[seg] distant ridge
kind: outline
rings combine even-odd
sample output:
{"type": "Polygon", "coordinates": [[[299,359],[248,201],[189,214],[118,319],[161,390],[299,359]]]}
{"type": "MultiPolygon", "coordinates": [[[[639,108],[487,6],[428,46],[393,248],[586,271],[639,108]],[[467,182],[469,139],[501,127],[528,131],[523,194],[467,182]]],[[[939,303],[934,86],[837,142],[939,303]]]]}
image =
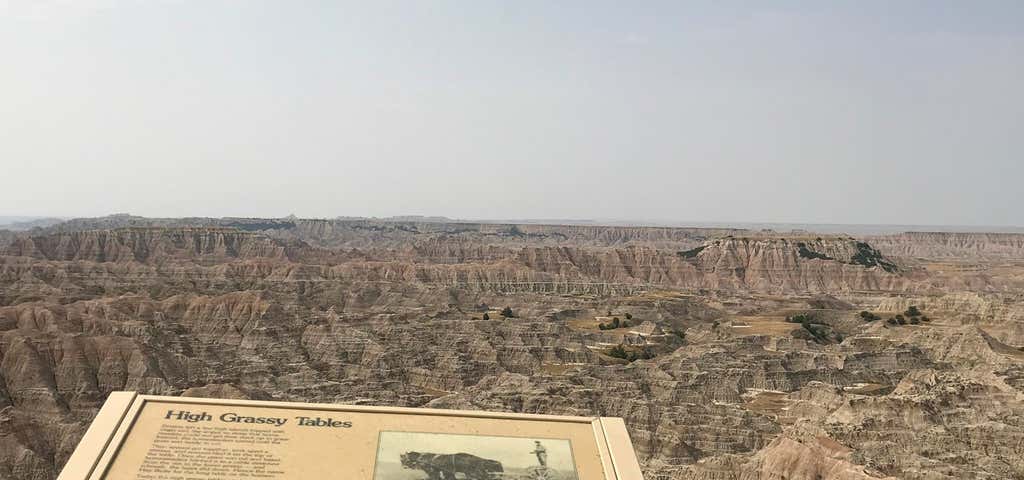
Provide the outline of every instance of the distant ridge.
{"type": "Polygon", "coordinates": [[[51,217],[8,216],[2,216],[0,219],[0,229],[15,231],[23,231],[38,227],[47,227],[58,224],[68,219],[67,218],[51,217]]]}
{"type": "MultiPolygon", "coordinates": [[[[775,223],[771,222],[730,222],[646,220],[538,218],[489,219],[470,219],[420,215],[399,215],[386,217],[358,216],[337,216],[330,219],[337,221],[361,221],[393,223],[451,224],[519,225],[636,227],[726,229],[756,232],[841,234],[856,236],[892,235],[911,232],[918,233],[1007,233],[1024,234],[1024,226],[936,225],[775,223]]],[[[227,222],[251,223],[255,221],[287,222],[300,219],[313,220],[318,218],[291,216],[277,218],[257,217],[148,217],[132,215],[127,213],[117,213],[99,217],[56,217],[0,216],[0,230],[25,231],[35,228],[46,228],[64,224],[70,228],[80,228],[84,225],[92,225],[96,228],[108,228],[117,226],[190,224],[197,225],[223,225],[227,222]]]]}

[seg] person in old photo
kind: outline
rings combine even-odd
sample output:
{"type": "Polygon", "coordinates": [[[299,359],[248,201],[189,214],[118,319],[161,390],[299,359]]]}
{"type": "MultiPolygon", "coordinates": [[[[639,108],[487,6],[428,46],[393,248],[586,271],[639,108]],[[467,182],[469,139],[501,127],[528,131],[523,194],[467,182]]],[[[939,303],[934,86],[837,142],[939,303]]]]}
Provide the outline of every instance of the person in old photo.
{"type": "Polygon", "coordinates": [[[538,460],[539,464],[543,467],[547,467],[547,452],[546,448],[542,445],[540,441],[535,441],[535,445],[534,449],[531,453],[535,454],[538,460]]]}

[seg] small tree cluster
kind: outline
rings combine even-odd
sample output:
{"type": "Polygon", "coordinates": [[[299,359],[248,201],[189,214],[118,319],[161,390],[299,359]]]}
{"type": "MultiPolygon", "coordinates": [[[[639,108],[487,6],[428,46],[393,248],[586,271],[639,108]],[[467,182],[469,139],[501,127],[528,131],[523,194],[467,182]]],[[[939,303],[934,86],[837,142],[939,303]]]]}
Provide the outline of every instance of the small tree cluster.
{"type": "Polygon", "coordinates": [[[627,360],[629,363],[639,359],[650,359],[655,357],[654,353],[649,349],[645,348],[638,351],[631,349],[627,349],[621,344],[613,347],[607,351],[607,354],[612,357],[627,360]]]}
{"type": "Polygon", "coordinates": [[[500,313],[502,317],[509,318],[514,318],[515,316],[512,309],[508,306],[505,306],[500,313]]]}
{"type": "Polygon", "coordinates": [[[622,321],[617,317],[613,317],[613,319],[606,323],[599,323],[597,327],[601,330],[611,330],[619,328],[623,328],[631,326],[631,324],[628,320],[622,321]]]}
{"type": "Polygon", "coordinates": [[[786,321],[790,323],[799,323],[803,329],[810,333],[814,340],[818,343],[828,343],[830,340],[830,336],[834,336],[834,339],[838,342],[843,342],[843,337],[839,334],[833,335],[830,327],[826,324],[814,323],[814,316],[806,314],[799,314],[786,317],[786,321]]]}
{"type": "Polygon", "coordinates": [[[790,323],[798,323],[803,324],[812,322],[812,316],[805,314],[799,314],[792,316],[787,316],[785,320],[790,323]]]}
{"type": "Polygon", "coordinates": [[[868,311],[862,311],[859,315],[864,321],[868,322],[872,322],[882,319],[877,315],[868,311]]]}
{"type": "Polygon", "coordinates": [[[820,343],[825,342],[828,338],[828,333],[826,329],[818,325],[812,324],[808,322],[802,322],[801,326],[813,336],[816,341],[820,343]]]}
{"type": "Polygon", "coordinates": [[[898,314],[886,321],[890,325],[905,325],[909,324],[914,325],[919,325],[923,322],[929,322],[932,320],[923,314],[917,306],[912,305],[905,311],[901,314],[898,314]]]}

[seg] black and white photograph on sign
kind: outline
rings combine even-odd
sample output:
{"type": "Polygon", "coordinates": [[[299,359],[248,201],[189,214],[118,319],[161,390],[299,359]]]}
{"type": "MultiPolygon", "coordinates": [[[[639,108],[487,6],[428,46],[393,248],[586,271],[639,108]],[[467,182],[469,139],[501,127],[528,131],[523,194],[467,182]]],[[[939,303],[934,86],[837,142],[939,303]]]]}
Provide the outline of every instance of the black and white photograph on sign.
{"type": "Polygon", "coordinates": [[[577,473],[569,440],[563,439],[469,435],[411,432],[386,432],[380,434],[377,456],[374,472],[374,480],[577,480],[577,473]]]}

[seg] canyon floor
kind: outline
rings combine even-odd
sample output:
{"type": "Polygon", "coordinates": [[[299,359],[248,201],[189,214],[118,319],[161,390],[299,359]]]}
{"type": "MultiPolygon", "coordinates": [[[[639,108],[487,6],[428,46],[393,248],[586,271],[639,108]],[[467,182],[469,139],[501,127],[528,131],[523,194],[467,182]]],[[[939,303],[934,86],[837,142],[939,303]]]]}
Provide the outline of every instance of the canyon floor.
{"type": "Polygon", "coordinates": [[[730,229],[438,223],[408,221],[203,218],[157,219],[122,215],[69,221],[21,232],[0,231],[0,479],[54,479],[110,391],[133,390],[141,393],[624,417],[647,479],[1024,479],[1024,233],[918,233],[865,236],[730,229]]]}

